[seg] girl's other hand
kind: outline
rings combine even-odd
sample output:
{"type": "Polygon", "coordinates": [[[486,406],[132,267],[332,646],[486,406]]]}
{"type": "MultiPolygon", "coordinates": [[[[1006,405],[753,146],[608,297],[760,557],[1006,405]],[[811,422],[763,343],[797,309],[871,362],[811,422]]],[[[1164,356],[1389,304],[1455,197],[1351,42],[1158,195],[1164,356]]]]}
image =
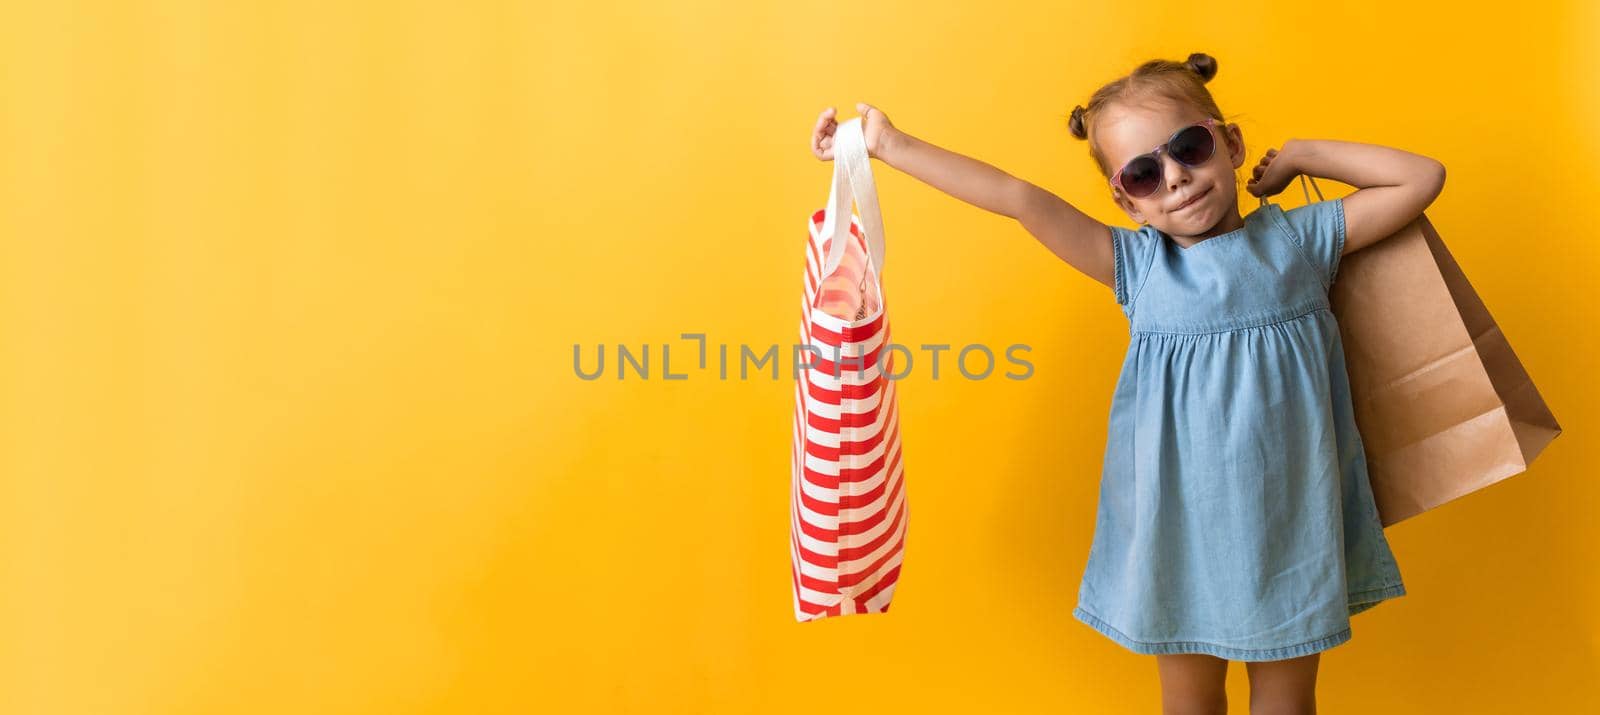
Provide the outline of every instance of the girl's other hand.
{"type": "MultiPolygon", "coordinates": [[[[883,159],[883,154],[893,134],[896,130],[884,112],[864,103],[858,103],[856,107],[861,116],[863,133],[869,157],[883,159]]],[[[833,161],[833,140],[837,125],[834,107],[829,107],[820,113],[811,138],[811,151],[820,161],[833,161]]]]}
{"type": "Polygon", "coordinates": [[[1282,191],[1299,173],[1293,162],[1280,158],[1280,152],[1276,149],[1269,148],[1253,171],[1252,179],[1246,185],[1247,191],[1257,197],[1272,196],[1282,191]]]}

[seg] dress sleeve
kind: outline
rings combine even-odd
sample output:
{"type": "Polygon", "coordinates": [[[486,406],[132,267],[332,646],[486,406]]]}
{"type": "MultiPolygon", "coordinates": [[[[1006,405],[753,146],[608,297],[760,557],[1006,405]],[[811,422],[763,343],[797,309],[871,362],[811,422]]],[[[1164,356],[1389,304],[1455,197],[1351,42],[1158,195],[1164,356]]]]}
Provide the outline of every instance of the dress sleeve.
{"type": "Polygon", "coordinates": [[[1319,273],[1325,285],[1331,285],[1337,272],[1345,242],[1345,217],[1342,197],[1314,202],[1288,210],[1283,214],[1291,229],[1290,233],[1305,257],[1319,273]]]}
{"type": "Polygon", "coordinates": [[[1114,291],[1118,305],[1128,305],[1137,296],[1154,255],[1156,243],[1160,238],[1148,227],[1132,230],[1110,224],[1114,258],[1114,291]]]}

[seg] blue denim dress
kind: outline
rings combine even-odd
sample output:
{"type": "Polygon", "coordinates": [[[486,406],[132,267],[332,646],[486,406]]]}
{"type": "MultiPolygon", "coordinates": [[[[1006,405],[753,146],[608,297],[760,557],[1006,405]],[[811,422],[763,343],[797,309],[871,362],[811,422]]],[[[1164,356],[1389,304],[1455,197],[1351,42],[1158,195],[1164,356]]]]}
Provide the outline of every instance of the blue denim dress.
{"type": "Polygon", "coordinates": [[[1200,653],[1240,661],[1282,660],[1325,650],[1351,639],[1349,617],[1406,592],[1376,509],[1353,409],[1341,336],[1327,296],[1345,240],[1342,199],[1330,199],[1286,210],[1267,202],[1246,216],[1244,227],[1183,248],[1151,226],[1136,231],[1113,226],[1115,297],[1130,321],[1130,341],[1112,401],[1094,537],[1073,616],[1136,654],[1200,653]]]}

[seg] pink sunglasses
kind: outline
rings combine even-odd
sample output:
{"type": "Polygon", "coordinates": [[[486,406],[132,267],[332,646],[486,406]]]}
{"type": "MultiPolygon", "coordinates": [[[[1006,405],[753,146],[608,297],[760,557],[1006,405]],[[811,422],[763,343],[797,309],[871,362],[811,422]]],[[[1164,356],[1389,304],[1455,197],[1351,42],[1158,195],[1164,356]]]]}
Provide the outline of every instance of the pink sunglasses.
{"type": "Polygon", "coordinates": [[[1109,179],[1113,188],[1121,188],[1124,193],[1133,198],[1141,198],[1153,194],[1161,185],[1164,173],[1160,158],[1161,153],[1170,153],[1175,160],[1188,167],[1198,167],[1208,161],[1214,154],[1215,140],[1211,128],[1219,123],[1217,119],[1209,118],[1178,130],[1165,143],[1148,153],[1137,156],[1130,160],[1109,179]]]}

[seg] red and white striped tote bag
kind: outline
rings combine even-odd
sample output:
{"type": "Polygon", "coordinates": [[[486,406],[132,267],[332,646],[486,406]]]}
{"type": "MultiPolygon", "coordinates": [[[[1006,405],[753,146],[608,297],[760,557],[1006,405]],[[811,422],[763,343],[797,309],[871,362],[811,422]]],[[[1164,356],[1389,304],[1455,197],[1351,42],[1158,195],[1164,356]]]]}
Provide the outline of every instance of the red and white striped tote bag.
{"type": "Polygon", "coordinates": [[[801,622],[841,615],[887,612],[903,561],[908,512],[901,454],[894,367],[881,279],[885,248],[882,225],[860,118],[841,123],[835,132],[833,184],[827,207],[811,216],[800,329],[802,364],[797,365],[791,497],[791,557],[795,616],[801,622]],[[852,197],[860,212],[852,215],[852,197]]]}

